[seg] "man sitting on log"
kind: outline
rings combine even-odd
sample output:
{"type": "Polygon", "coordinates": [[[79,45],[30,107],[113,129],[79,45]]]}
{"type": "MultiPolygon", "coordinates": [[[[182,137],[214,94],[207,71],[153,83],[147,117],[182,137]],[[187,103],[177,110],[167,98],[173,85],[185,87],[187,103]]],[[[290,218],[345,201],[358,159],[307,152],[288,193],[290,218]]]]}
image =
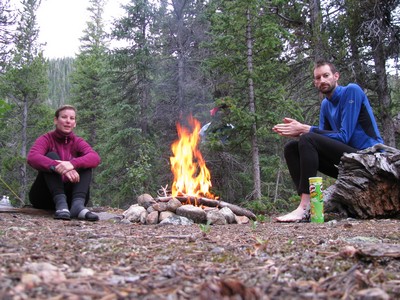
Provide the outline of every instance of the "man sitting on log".
{"type": "Polygon", "coordinates": [[[338,173],[337,166],[344,153],[352,153],[379,144],[383,144],[368,98],[357,84],[351,83],[346,86],[338,86],[339,74],[334,65],[326,61],[318,61],[314,68],[314,85],[325,97],[321,104],[319,126],[306,125],[287,117],[283,119],[283,123],[275,125],[272,130],[282,136],[298,138],[288,142],[284,149],[284,155],[289,171],[298,193],[301,197],[301,202],[296,210],[276,219],[279,222],[296,222],[305,219],[308,214],[310,205],[309,178],[316,176],[318,171],[337,179],[338,173]]]}

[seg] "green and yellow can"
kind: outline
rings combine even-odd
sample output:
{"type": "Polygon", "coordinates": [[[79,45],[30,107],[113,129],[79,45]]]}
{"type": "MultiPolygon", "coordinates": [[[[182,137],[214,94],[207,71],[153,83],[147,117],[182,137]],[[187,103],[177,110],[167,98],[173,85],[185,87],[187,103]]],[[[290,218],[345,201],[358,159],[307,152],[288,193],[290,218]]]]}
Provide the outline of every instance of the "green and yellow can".
{"type": "Polygon", "coordinates": [[[312,223],[324,223],[324,208],[323,197],[322,188],[323,186],[322,181],[322,177],[310,177],[309,179],[310,201],[311,199],[310,206],[310,218],[312,223]]]}

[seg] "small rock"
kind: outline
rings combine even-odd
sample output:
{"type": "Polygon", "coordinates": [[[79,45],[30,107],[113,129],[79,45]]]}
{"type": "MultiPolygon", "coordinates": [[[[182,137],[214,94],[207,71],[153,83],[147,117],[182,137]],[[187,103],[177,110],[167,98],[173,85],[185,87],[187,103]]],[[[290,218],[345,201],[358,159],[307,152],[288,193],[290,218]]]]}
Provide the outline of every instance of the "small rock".
{"type": "Polygon", "coordinates": [[[178,199],[174,198],[170,200],[167,203],[167,210],[173,212],[175,212],[177,208],[182,206],[182,204],[178,199]]]}
{"type": "Polygon", "coordinates": [[[160,212],[159,218],[159,222],[163,221],[163,220],[173,216],[175,216],[175,214],[173,212],[169,211],[162,211],[164,212],[160,212]]]}
{"type": "Polygon", "coordinates": [[[21,283],[28,287],[28,288],[32,288],[36,285],[40,284],[42,281],[39,276],[35,274],[25,273],[21,275],[21,280],[20,278],[21,283]]]}
{"type": "Polygon", "coordinates": [[[141,206],[139,206],[135,204],[136,205],[133,205],[127,210],[123,212],[123,217],[133,223],[142,222],[140,223],[145,222],[145,218],[147,217],[147,212],[145,208],[141,206]]]}
{"type": "Polygon", "coordinates": [[[152,207],[154,206],[150,206],[146,209],[149,214],[155,211],[157,211],[152,207]]]}
{"type": "Polygon", "coordinates": [[[156,203],[156,202],[152,196],[148,194],[143,194],[139,196],[138,197],[137,199],[138,205],[142,206],[147,209],[149,207],[156,203]]]}
{"type": "Polygon", "coordinates": [[[163,202],[158,202],[152,205],[153,209],[159,212],[166,211],[167,209],[167,203],[163,202]]]}
{"type": "Polygon", "coordinates": [[[236,223],[239,224],[247,224],[251,221],[250,220],[248,217],[244,216],[235,216],[236,223]]]}
{"type": "Polygon", "coordinates": [[[225,252],[225,249],[221,247],[217,247],[213,248],[210,252],[214,254],[221,254],[225,252]]]}
{"type": "Polygon", "coordinates": [[[224,216],[228,224],[232,224],[236,222],[235,217],[235,215],[230,208],[226,207],[225,207],[221,209],[220,208],[220,213],[224,216]]]}
{"type": "Polygon", "coordinates": [[[355,243],[381,243],[381,239],[380,241],[378,238],[372,237],[357,236],[353,237],[344,239],[348,242],[355,243]]]}
{"type": "Polygon", "coordinates": [[[355,296],[355,299],[358,300],[389,300],[390,298],[388,294],[383,290],[379,288],[368,288],[370,289],[365,289],[357,292],[355,296]]]}
{"type": "Polygon", "coordinates": [[[123,217],[123,216],[107,212],[97,212],[96,214],[98,215],[100,220],[111,220],[120,221],[123,217]]]}
{"type": "MultiPolygon", "coordinates": [[[[66,280],[66,278],[63,272],[57,267],[56,266],[46,262],[38,262],[40,263],[33,262],[35,263],[30,263],[25,266],[25,268],[29,273],[33,273],[39,277],[43,282],[48,283],[52,282],[53,283],[58,283],[66,280]]],[[[32,277],[28,277],[32,279],[34,278],[32,277]]]]}
{"type": "Polygon", "coordinates": [[[207,219],[207,223],[217,225],[226,225],[227,223],[225,216],[218,210],[212,210],[208,212],[206,216],[207,219]]]}
{"type": "Polygon", "coordinates": [[[79,271],[80,272],[75,273],[74,275],[79,278],[80,277],[89,277],[95,275],[96,272],[93,269],[89,268],[81,267],[79,271]]]}
{"type": "Polygon", "coordinates": [[[158,211],[154,211],[154,212],[149,213],[146,218],[146,224],[150,225],[154,225],[158,223],[159,212],[158,211]]]}
{"type": "Polygon", "coordinates": [[[175,215],[165,219],[158,224],[163,225],[192,225],[194,224],[193,221],[185,217],[175,215]]]}

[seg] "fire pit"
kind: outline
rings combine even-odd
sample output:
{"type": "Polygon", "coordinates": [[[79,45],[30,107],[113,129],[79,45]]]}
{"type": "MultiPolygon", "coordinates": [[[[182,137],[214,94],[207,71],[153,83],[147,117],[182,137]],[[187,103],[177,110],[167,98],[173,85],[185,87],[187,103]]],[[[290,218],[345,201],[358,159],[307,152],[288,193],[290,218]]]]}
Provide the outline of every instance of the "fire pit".
{"type": "Polygon", "coordinates": [[[189,121],[190,129],[177,124],[178,139],[171,146],[173,154],[170,158],[171,166],[171,170],[174,176],[174,180],[170,191],[166,187],[161,189],[157,197],[153,197],[149,194],[144,194],[138,197],[137,204],[133,205],[123,213],[125,219],[131,222],[138,222],[144,224],[184,224],[201,223],[216,224],[247,223],[251,219],[255,219],[255,215],[250,211],[233,204],[222,201],[217,197],[211,193],[211,175],[209,171],[198,147],[199,142],[200,122],[191,116],[187,120],[189,121]]]}

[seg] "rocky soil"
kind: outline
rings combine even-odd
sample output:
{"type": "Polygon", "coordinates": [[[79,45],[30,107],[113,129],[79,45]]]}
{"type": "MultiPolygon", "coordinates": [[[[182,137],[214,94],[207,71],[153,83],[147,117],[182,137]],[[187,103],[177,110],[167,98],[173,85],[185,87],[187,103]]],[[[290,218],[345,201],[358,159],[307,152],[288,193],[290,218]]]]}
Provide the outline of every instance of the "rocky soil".
{"type": "Polygon", "coordinates": [[[52,214],[9,212],[0,214],[0,299],[199,299],[204,300],[221,299],[400,299],[400,220],[379,219],[367,220],[339,219],[320,224],[303,223],[285,224],[271,222],[224,225],[141,225],[123,222],[117,217],[123,212],[99,207],[101,220],[97,222],[53,220],[52,214]]]}

